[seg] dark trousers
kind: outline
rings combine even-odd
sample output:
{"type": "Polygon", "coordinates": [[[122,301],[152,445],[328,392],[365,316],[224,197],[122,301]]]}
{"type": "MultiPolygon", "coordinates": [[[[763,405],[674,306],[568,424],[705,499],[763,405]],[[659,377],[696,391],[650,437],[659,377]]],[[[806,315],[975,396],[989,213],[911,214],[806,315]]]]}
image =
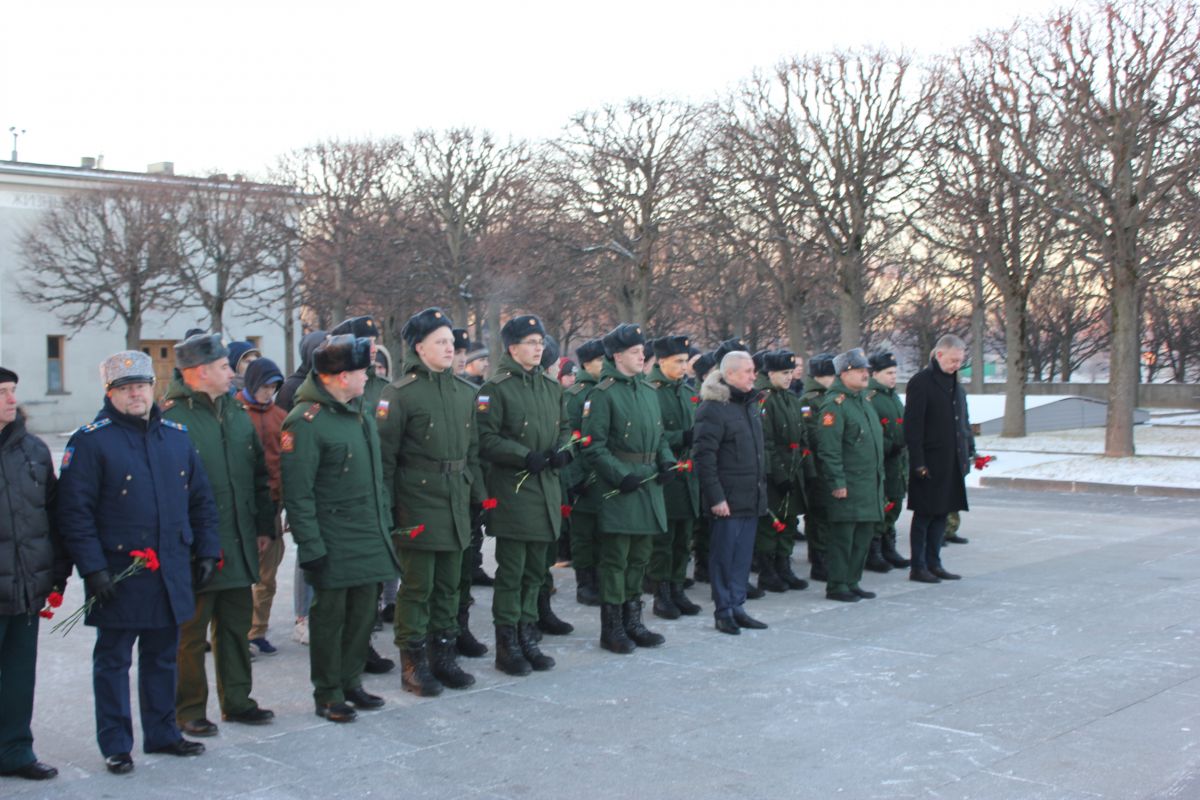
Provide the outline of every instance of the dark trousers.
{"type": "Polygon", "coordinates": [[[0,615],[0,771],[18,770],[36,760],[32,747],[33,740],[31,726],[33,710],[39,617],[35,614],[0,615]]]}
{"type": "Polygon", "coordinates": [[[746,598],[746,590],[755,543],[757,517],[715,517],[710,520],[709,563],[709,573],[716,616],[722,616],[742,607],[746,598]]]}
{"type": "Polygon", "coordinates": [[[514,626],[524,622],[532,623],[538,620],[537,605],[538,595],[543,585],[546,572],[546,549],[552,545],[548,542],[530,542],[498,537],[496,541],[496,553],[497,567],[493,592],[493,614],[494,624],[500,626],[514,626]]]}
{"type": "Polygon", "coordinates": [[[845,591],[859,586],[871,541],[875,534],[878,523],[872,522],[828,522],[826,529],[827,536],[825,552],[828,582],[826,586],[827,592],[845,591]]]}
{"type": "Polygon", "coordinates": [[[822,557],[825,553],[829,522],[824,511],[816,508],[811,508],[804,516],[804,530],[811,561],[813,552],[822,557]]]}
{"type": "Polygon", "coordinates": [[[251,586],[197,593],[195,616],[180,629],[180,637],[176,713],[179,724],[207,717],[208,682],[205,667],[205,643],[211,622],[213,629],[212,653],[216,675],[216,685],[220,710],[227,715],[238,714],[257,708],[257,703],[250,697],[252,677],[247,635],[252,624],[253,612],[253,598],[251,586]]]}
{"type": "Polygon", "coordinates": [[[596,539],[598,516],[594,513],[576,510],[571,515],[571,533],[570,540],[572,565],[574,569],[584,569],[596,567],[598,563],[597,551],[598,547],[596,539]]]}
{"type": "Polygon", "coordinates": [[[344,691],[359,688],[372,630],[376,616],[379,584],[369,583],[357,586],[331,589],[315,588],[309,614],[310,658],[310,676],[314,689],[314,699],[317,704],[344,702],[344,691]]]}
{"type": "MultiPolygon", "coordinates": [[[[483,562],[482,548],[484,539],[483,527],[481,523],[472,525],[471,538],[467,548],[462,554],[461,561],[461,577],[458,592],[460,606],[469,606],[471,602],[471,590],[473,577],[477,569],[481,569],[483,562]]],[[[478,518],[478,506],[472,506],[472,516],[478,518]]]]}
{"type": "Polygon", "coordinates": [[[694,518],[679,519],[668,519],[667,532],[654,537],[652,552],[648,569],[648,577],[656,583],[663,582],[682,584],[685,579],[692,541],[692,534],[695,523],[694,518]]]}
{"type": "Polygon", "coordinates": [[[911,521],[910,531],[911,565],[912,569],[926,569],[941,566],[940,552],[947,525],[947,514],[931,515],[914,512],[911,521]]]}
{"type": "Polygon", "coordinates": [[[446,631],[455,637],[458,632],[457,620],[463,553],[459,551],[434,551],[396,547],[404,578],[397,595],[394,622],[394,642],[402,649],[423,639],[430,633],[446,631]]]}
{"type": "Polygon", "coordinates": [[[600,597],[602,604],[622,604],[627,601],[640,599],[642,592],[642,584],[653,548],[653,539],[659,534],[617,534],[599,533],[597,537],[599,562],[597,571],[600,597]]]}
{"type": "Polygon", "coordinates": [[[143,748],[146,752],[169,745],[182,738],[176,723],[176,660],[179,643],[179,628],[173,626],[153,629],[122,629],[98,628],[93,655],[93,681],[98,745],[104,757],[132,752],[133,742],[129,678],[133,646],[136,640],[138,651],[138,686],[143,748]]]}

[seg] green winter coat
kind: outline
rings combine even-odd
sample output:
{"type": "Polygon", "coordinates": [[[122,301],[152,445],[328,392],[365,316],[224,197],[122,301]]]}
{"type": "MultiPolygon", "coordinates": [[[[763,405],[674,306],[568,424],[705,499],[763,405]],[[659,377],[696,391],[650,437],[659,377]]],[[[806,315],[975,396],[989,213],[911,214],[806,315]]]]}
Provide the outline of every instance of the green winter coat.
{"type": "Polygon", "coordinates": [[[385,581],[397,577],[399,566],[388,536],[391,518],[389,497],[383,478],[378,435],[373,416],[362,413],[360,398],[344,404],[334,399],[321,384],[315,372],[310,372],[297,392],[294,407],[283,423],[281,438],[281,474],[284,505],[297,550],[297,563],[307,563],[328,555],[327,567],[308,576],[309,583],[320,589],[346,588],[385,581]]]}
{"type": "Polygon", "coordinates": [[[825,509],[832,501],[831,492],[833,487],[828,482],[816,447],[818,418],[817,411],[824,400],[828,390],[814,379],[805,376],[803,393],[800,398],[800,408],[808,442],[813,454],[806,484],[806,499],[809,509],[825,509]]]}
{"type": "Polygon", "coordinates": [[[375,413],[383,392],[390,384],[387,380],[381,377],[375,372],[373,368],[368,368],[368,380],[364,389],[364,393],[360,402],[365,413],[370,414],[375,413]]]}
{"type": "Polygon", "coordinates": [[[874,407],[880,419],[884,438],[885,498],[898,504],[906,495],[909,466],[903,426],[904,406],[897,396],[894,389],[890,389],[872,378],[865,397],[874,407]]]}
{"type": "MultiPolygon", "coordinates": [[[[656,390],[663,422],[664,435],[676,462],[690,458],[690,435],[684,436],[693,429],[696,408],[700,399],[683,380],[672,381],[667,378],[656,363],[647,379],[656,390]],[[683,444],[686,437],[689,444],[683,444]]],[[[694,519],[700,517],[700,501],[699,482],[694,472],[679,472],[664,488],[664,498],[668,519],[694,519]]]]}
{"type": "Polygon", "coordinates": [[[564,412],[561,386],[539,367],[526,372],[507,353],[501,360],[496,374],[479,388],[475,404],[480,459],[483,463],[488,496],[497,500],[498,506],[487,514],[487,532],[500,538],[532,542],[551,542],[557,538],[561,529],[563,496],[558,470],[549,467],[525,480],[518,493],[516,487],[525,468],[525,457],[533,450],[549,455],[570,441],[570,432],[564,412]]]}
{"type": "Polygon", "coordinates": [[[205,393],[193,390],[177,377],[169,386],[163,401],[163,418],[184,425],[193,444],[199,453],[212,489],[220,520],[220,545],[224,562],[220,571],[204,592],[249,586],[259,581],[257,537],[274,537],[275,505],[271,499],[263,448],[252,422],[242,405],[231,395],[223,394],[214,401],[205,393]]]}
{"type": "Polygon", "coordinates": [[[830,496],[826,509],[830,520],[836,522],[882,522],[884,503],[883,435],[878,415],[862,393],[851,392],[838,378],[831,387],[817,412],[817,450],[825,477],[831,489],[846,488],[849,495],[841,500],[830,496]]]}
{"type": "Polygon", "coordinates": [[[383,478],[390,492],[396,547],[420,550],[464,551],[471,538],[470,502],[482,503],[485,495],[478,455],[478,439],[475,421],[475,386],[448,371],[432,372],[411,352],[400,377],[384,389],[375,413],[381,442],[383,478]],[[421,524],[425,528],[415,536],[410,535],[421,524]]]}
{"type": "Polygon", "coordinates": [[[596,488],[601,498],[598,525],[599,532],[609,534],[658,534],[666,531],[667,518],[662,486],[656,480],[650,480],[634,491],[604,499],[603,495],[616,489],[626,474],[648,479],[658,473],[658,464],[671,465],[675,460],[663,431],[662,417],[656,390],[640,376],[627,376],[621,373],[610,360],[606,360],[600,381],[584,403],[582,434],[592,437],[592,444],[581,452],[597,475],[596,488]]]}
{"type": "MultiPolygon", "coordinates": [[[[561,473],[565,496],[566,490],[570,490],[575,494],[573,506],[576,511],[594,514],[598,513],[600,505],[600,493],[596,488],[596,475],[581,452],[577,449],[575,458],[561,473]]],[[[565,412],[570,430],[582,432],[584,404],[599,381],[585,370],[580,370],[575,384],[564,392],[565,412]]]]}
{"type": "Polygon", "coordinates": [[[763,374],[756,379],[755,388],[762,393],[760,397],[767,471],[768,503],[773,512],[779,515],[793,516],[807,512],[806,478],[815,476],[814,458],[802,410],[803,402],[789,390],[774,387],[767,375],[763,374]]]}

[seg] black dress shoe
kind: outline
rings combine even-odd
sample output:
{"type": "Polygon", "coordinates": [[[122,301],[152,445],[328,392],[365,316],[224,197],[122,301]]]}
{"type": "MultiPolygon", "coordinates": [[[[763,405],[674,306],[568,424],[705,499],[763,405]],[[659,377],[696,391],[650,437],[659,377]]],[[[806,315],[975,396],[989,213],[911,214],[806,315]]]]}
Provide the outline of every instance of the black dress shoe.
{"type": "Polygon", "coordinates": [[[946,535],[944,538],[944,542],[959,544],[967,544],[969,541],[969,539],[954,534],[952,535],[946,535]]]}
{"type": "Polygon", "coordinates": [[[232,714],[224,714],[222,718],[226,721],[250,725],[263,725],[268,724],[274,719],[274,713],[272,711],[258,707],[254,707],[245,711],[232,714]]]}
{"type": "Polygon", "coordinates": [[[357,709],[371,710],[380,708],[385,705],[385,700],[381,697],[369,693],[360,687],[344,691],[345,700],[357,709]]]}
{"type": "Polygon", "coordinates": [[[928,569],[919,569],[915,568],[910,570],[909,581],[927,583],[940,583],[940,579],[928,569]]]}
{"type": "Polygon", "coordinates": [[[205,747],[203,743],[196,742],[181,738],[171,744],[147,750],[148,753],[165,754],[182,757],[197,756],[205,752],[205,747]]]}
{"type": "Polygon", "coordinates": [[[930,571],[933,575],[942,580],[960,580],[961,576],[947,571],[940,566],[930,568],[930,571]]]}
{"type": "Polygon", "coordinates": [[[217,735],[219,730],[216,724],[204,718],[192,720],[183,723],[180,727],[182,732],[190,736],[197,737],[209,737],[217,735]]]}
{"type": "Polygon", "coordinates": [[[719,615],[715,617],[715,628],[720,632],[732,635],[740,635],[741,630],[738,624],[736,623],[731,615],[719,615]]]}
{"type": "Polygon", "coordinates": [[[317,704],[315,712],[317,716],[324,718],[337,723],[347,723],[355,721],[357,714],[355,709],[343,702],[344,703],[333,703],[317,704]]]}
{"type": "Polygon", "coordinates": [[[733,610],[733,618],[736,624],[741,628],[760,630],[767,629],[768,625],[751,617],[743,610],[738,609],[733,610]]]}
{"type": "Polygon", "coordinates": [[[126,774],[132,772],[134,768],[134,763],[130,754],[125,753],[108,756],[105,760],[106,769],[113,774],[126,774]]]}
{"type": "Polygon", "coordinates": [[[858,602],[861,598],[852,592],[848,591],[832,591],[826,590],[826,598],[832,600],[843,602],[858,602]]]}
{"type": "Polygon", "coordinates": [[[58,770],[51,766],[35,760],[35,761],[13,770],[0,771],[0,776],[13,777],[18,777],[29,780],[45,780],[53,778],[58,775],[58,770]]]}
{"type": "Polygon", "coordinates": [[[851,587],[850,591],[862,599],[873,599],[877,596],[875,593],[856,587],[851,587]]]}

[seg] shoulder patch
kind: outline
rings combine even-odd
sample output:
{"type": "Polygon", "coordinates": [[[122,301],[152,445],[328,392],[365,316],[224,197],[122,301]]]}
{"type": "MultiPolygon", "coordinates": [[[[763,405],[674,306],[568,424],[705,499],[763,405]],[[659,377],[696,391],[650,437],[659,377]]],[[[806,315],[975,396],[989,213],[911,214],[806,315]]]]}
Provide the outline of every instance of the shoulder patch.
{"type": "Polygon", "coordinates": [[[571,395],[576,395],[583,391],[586,388],[587,384],[581,382],[577,382],[565,391],[571,395]]]}
{"type": "Polygon", "coordinates": [[[303,418],[307,421],[311,422],[321,410],[321,403],[312,403],[308,409],[303,412],[303,418]]]}
{"type": "Polygon", "coordinates": [[[175,399],[168,399],[163,402],[160,407],[162,411],[166,411],[172,408],[176,403],[175,399]]]}
{"type": "Polygon", "coordinates": [[[280,448],[282,452],[289,453],[294,452],[294,433],[291,431],[281,431],[280,448]]]}
{"type": "Polygon", "coordinates": [[[104,418],[85,425],[78,429],[78,433],[91,433],[107,426],[112,422],[111,418],[104,418]]]}
{"type": "Polygon", "coordinates": [[[877,394],[877,390],[872,389],[867,393],[866,398],[867,400],[871,400],[877,394]]]}
{"type": "Polygon", "coordinates": [[[662,381],[657,380],[650,382],[651,386],[656,389],[661,389],[663,385],[664,385],[662,381]]]}
{"type": "Polygon", "coordinates": [[[74,447],[67,446],[64,451],[60,467],[60,472],[67,469],[69,467],[73,457],[74,447]]]}
{"type": "Polygon", "coordinates": [[[822,426],[831,427],[835,424],[835,415],[831,412],[825,412],[822,417],[821,422],[822,426]]]}
{"type": "Polygon", "coordinates": [[[378,403],[376,409],[376,417],[379,419],[387,419],[389,411],[390,405],[389,401],[381,399],[378,403]]]}
{"type": "Polygon", "coordinates": [[[591,400],[587,399],[584,403],[581,416],[585,418],[589,416],[591,407],[591,400]]]}
{"type": "Polygon", "coordinates": [[[834,403],[840,405],[845,401],[846,395],[840,393],[834,397],[833,400],[834,403]]]}
{"type": "Polygon", "coordinates": [[[496,375],[491,378],[489,382],[494,384],[498,384],[512,377],[512,372],[505,372],[496,375]]]}
{"type": "Polygon", "coordinates": [[[605,391],[615,384],[615,379],[611,377],[607,377],[596,385],[596,389],[603,391],[605,391]]]}
{"type": "Polygon", "coordinates": [[[164,419],[162,421],[162,425],[184,432],[188,430],[186,425],[170,420],[164,419]]]}
{"type": "Polygon", "coordinates": [[[418,379],[415,373],[411,373],[397,380],[390,385],[397,390],[413,383],[418,379]]]}
{"type": "Polygon", "coordinates": [[[490,395],[481,394],[476,397],[476,409],[477,413],[488,413],[490,410],[490,395]]]}

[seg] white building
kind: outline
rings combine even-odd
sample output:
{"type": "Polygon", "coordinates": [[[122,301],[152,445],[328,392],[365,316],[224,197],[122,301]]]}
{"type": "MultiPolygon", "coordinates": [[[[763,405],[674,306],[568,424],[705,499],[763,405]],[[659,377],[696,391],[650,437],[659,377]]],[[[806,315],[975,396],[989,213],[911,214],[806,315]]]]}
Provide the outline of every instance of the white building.
{"type": "MultiPolygon", "coordinates": [[[[21,255],[21,239],[63,195],[110,185],[151,181],[188,182],[196,179],[174,176],[169,163],[153,165],[146,174],[97,169],[86,161],[81,168],[0,161],[0,364],[19,374],[18,398],[27,413],[29,429],[43,435],[66,434],[94,417],[104,400],[98,369],[102,359],[125,348],[125,331],[121,322],[97,323],[80,332],[69,331],[52,309],[30,305],[18,294],[26,268],[21,255]]],[[[208,329],[207,313],[201,308],[183,308],[169,314],[151,312],[144,319],[141,348],[154,359],[160,396],[174,367],[173,345],[191,328],[208,329]]],[[[271,316],[278,321],[272,325],[236,302],[227,307],[223,319],[226,338],[251,339],[286,372],[282,311],[271,316]]]]}

